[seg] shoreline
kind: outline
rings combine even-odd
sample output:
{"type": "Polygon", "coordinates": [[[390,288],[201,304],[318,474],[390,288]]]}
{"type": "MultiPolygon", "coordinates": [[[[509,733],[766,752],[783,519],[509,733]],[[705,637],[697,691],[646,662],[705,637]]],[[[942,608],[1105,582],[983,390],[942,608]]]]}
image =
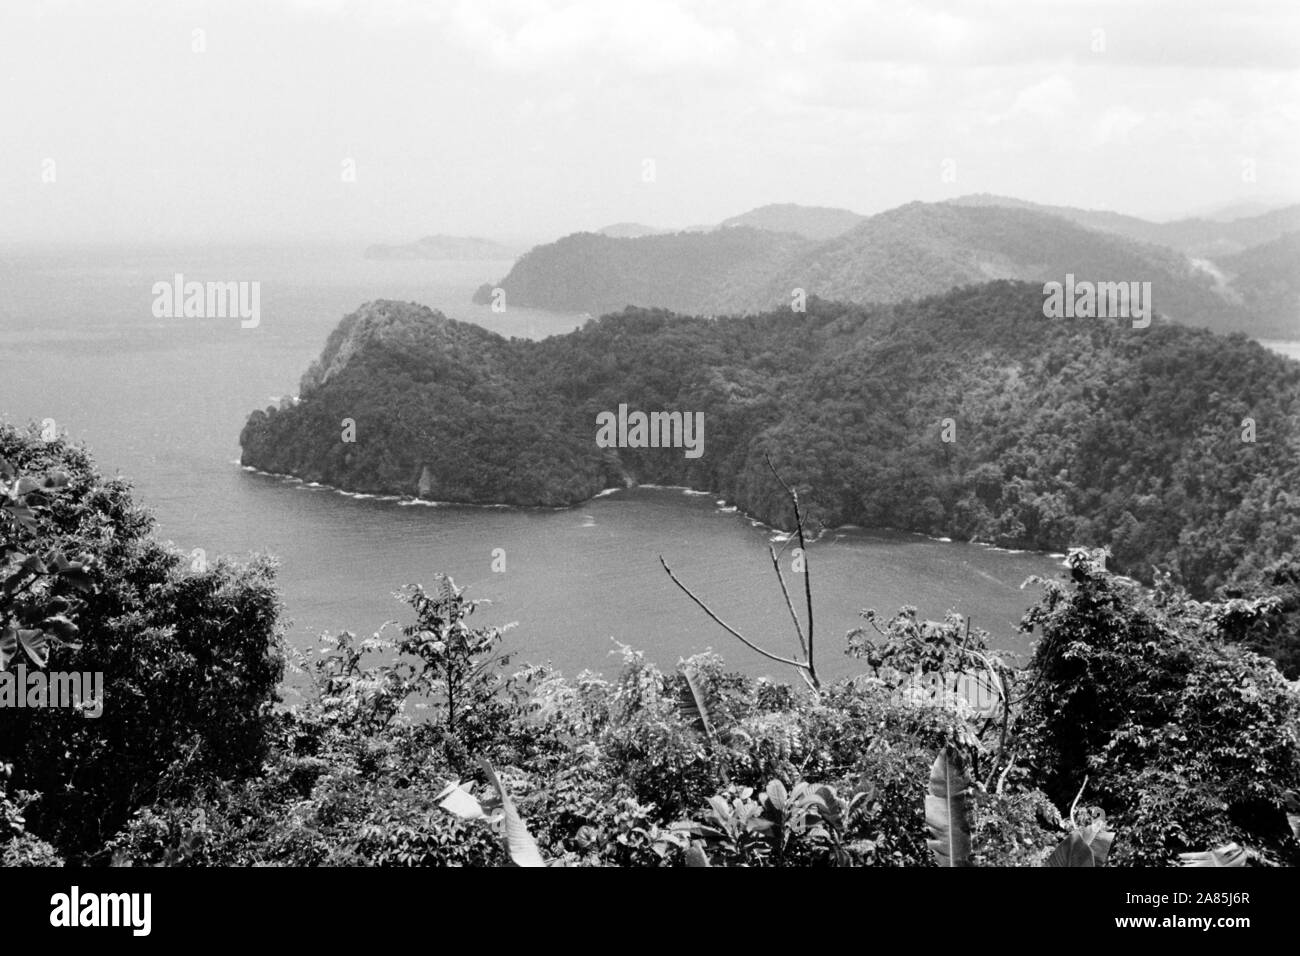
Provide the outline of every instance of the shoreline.
{"type": "MultiPolygon", "coordinates": [[[[426,499],[408,495],[356,492],[317,482],[308,482],[294,475],[265,471],[234,459],[230,461],[242,471],[303,488],[329,492],[354,500],[372,500],[397,504],[401,507],[460,508],[555,512],[575,510],[592,501],[609,497],[618,493],[643,489],[653,491],[677,491],[688,497],[714,497],[715,513],[746,518],[752,527],[760,528],[769,535],[769,544],[784,544],[796,537],[794,533],[769,524],[722,498],[716,491],[695,489],[685,485],[635,484],[628,486],[606,488],[588,498],[570,505],[554,506],[467,502],[426,499]]],[[[874,526],[869,528],[854,524],[824,527],[807,541],[809,546],[819,543],[831,535],[841,537],[850,532],[869,534],[882,532],[919,537],[935,543],[976,545],[987,550],[1008,554],[1030,554],[1063,561],[1067,552],[1025,548],[1009,548],[976,539],[963,541],[892,526],[874,526]]],[[[1116,574],[1120,579],[1142,583],[1126,576],[1116,574]]]]}

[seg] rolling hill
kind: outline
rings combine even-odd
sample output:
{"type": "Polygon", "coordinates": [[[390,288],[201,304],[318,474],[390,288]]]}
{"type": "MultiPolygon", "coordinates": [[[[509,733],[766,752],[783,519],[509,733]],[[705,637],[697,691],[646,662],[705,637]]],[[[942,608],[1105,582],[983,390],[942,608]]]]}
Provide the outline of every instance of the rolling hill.
{"type": "MultiPolygon", "coordinates": [[[[753,301],[753,293],[774,270],[815,243],[792,235],[741,226],[709,232],[686,232],[623,239],[581,232],[535,248],[520,258],[498,286],[505,290],[507,303],[528,307],[599,314],[622,310],[625,306],[662,307],[681,312],[710,313],[735,310],[737,303],[753,301]]],[[[474,301],[491,302],[491,284],[481,287],[474,301]]]]}
{"type": "Polygon", "coordinates": [[[830,207],[805,206],[787,203],[766,205],[726,220],[719,224],[719,228],[731,228],[744,226],[771,231],[792,233],[810,239],[823,240],[842,235],[860,224],[867,217],[845,209],[830,207]]]}
{"type": "Polygon", "coordinates": [[[913,203],[864,219],[840,236],[819,241],[740,225],[707,233],[680,233],[621,240],[588,234],[574,235],[529,251],[500,283],[510,304],[602,314],[631,305],[699,314],[755,312],[792,304],[795,289],[826,299],[853,302],[889,302],[942,293],[954,287],[1002,278],[1062,283],[1069,273],[1082,281],[1151,281],[1156,310],[1180,322],[1225,330],[1250,330],[1258,323],[1210,267],[1199,267],[1179,252],[1079,225],[1051,212],[989,204],[913,203]]]}
{"type": "Polygon", "coordinates": [[[976,194],[949,200],[951,205],[1014,208],[1054,214],[1085,227],[1124,236],[1142,242],[1167,246],[1193,257],[1214,259],[1240,252],[1250,247],[1274,240],[1286,233],[1300,229],[1300,205],[1291,205],[1236,219],[1212,218],[1189,218],[1166,222],[1156,222],[1108,211],[1036,204],[1022,200],[986,194],[976,194]]]}
{"type": "Polygon", "coordinates": [[[791,290],[799,287],[824,298],[861,302],[889,302],[941,293],[952,287],[997,279],[1064,282],[1067,274],[1092,281],[1150,281],[1156,311],[1181,323],[1224,329],[1238,328],[1244,319],[1241,309],[1217,291],[1214,278],[1174,251],[1087,229],[1052,215],[1026,209],[917,203],[873,216],[845,235],[817,246],[789,262],[748,304],[757,307],[790,300],[791,290]]]}
{"type": "Polygon", "coordinates": [[[1300,232],[1292,232],[1272,241],[1219,260],[1217,264],[1226,274],[1229,286],[1242,300],[1247,310],[1257,316],[1269,316],[1270,324],[1261,328],[1258,334],[1266,338],[1300,340],[1300,232]]]}

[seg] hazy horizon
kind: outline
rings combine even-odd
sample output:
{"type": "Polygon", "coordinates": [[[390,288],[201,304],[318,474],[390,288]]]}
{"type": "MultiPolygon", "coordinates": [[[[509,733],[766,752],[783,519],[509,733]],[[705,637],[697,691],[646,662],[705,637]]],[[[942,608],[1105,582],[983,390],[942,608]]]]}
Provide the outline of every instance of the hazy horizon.
{"type": "Polygon", "coordinates": [[[674,229],[718,221],[768,203],[834,206],[869,215],[907,203],[984,193],[1168,220],[1235,203],[1283,203],[1300,196],[1300,7],[1281,3],[1077,3],[950,5],[938,3],[727,2],[502,0],[422,4],[400,0],[275,0],[157,5],[54,0],[5,4],[0,14],[0,243],[317,241],[391,244],[437,233],[530,243],[624,221],[674,229]]]}

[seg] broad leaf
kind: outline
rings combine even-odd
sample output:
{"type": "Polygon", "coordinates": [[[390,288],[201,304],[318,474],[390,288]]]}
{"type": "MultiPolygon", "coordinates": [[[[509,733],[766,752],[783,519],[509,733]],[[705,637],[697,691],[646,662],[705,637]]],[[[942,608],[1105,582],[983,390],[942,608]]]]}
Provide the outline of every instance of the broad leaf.
{"type": "Polygon", "coordinates": [[[66,617],[60,614],[56,614],[41,620],[41,627],[53,633],[60,638],[68,638],[75,637],[78,632],[78,627],[66,617]]]}
{"type": "Polygon", "coordinates": [[[478,800],[466,790],[465,786],[453,782],[438,797],[440,807],[462,819],[471,820],[486,819],[486,814],[478,800]]]}
{"type": "Polygon", "coordinates": [[[1099,815],[1097,819],[1090,825],[1078,831],[1083,842],[1088,846],[1094,857],[1097,867],[1105,864],[1115,837],[1115,832],[1106,830],[1106,820],[1104,815],[1099,815]]]}
{"type": "Polygon", "coordinates": [[[18,632],[15,627],[9,626],[0,631],[0,671],[7,669],[8,665],[17,654],[19,645],[18,638],[18,632]]]}
{"type": "Polygon", "coordinates": [[[717,738],[708,712],[705,694],[689,668],[684,668],[682,672],[687,686],[680,699],[679,709],[684,719],[705,735],[712,741],[716,742],[717,738]]]}
{"type": "Polygon", "coordinates": [[[1093,852],[1079,830],[1070,834],[1056,849],[1045,862],[1043,866],[1052,867],[1095,867],[1095,861],[1093,852]]]}
{"type": "Polygon", "coordinates": [[[707,856],[700,847],[692,845],[686,849],[685,854],[686,865],[689,867],[710,867],[711,865],[707,856]]]}
{"type": "Polygon", "coordinates": [[[14,504],[12,505],[7,505],[2,509],[11,515],[13,519],[29,531],[36,531],[39,527],[39,523],[33,510],[25,505],[14,504]]]}
{"type": "Polygon", "coordinates": [[[777,813],[784,813],[788,798],[788,793],[783,783],[778,779],[774,779],[768,785],[766,789],[766,796],[768,801],[777,813]]]}
{"type": "Polygon", "coordinates": [[[48,636],[41,631],[30,629],[20,629],[17,633],[18,641],[31,659],[40,668],[46,667],[48,658],[48,636]]]}
{"type": "Polygon", "coordinates": [[[929,832],[928,846],[935,854],[939,865],[943,867],[971,867],[971,796],[960,758],[950,747],[940,753],[932,767],[928,793],[925,799],[926,822],[929,832]]]}
{"type": "Polygon", "coordinates": [[[512,801],[489,762],[484,758],[480,758],[480,765],[499,795],[502,806],[507,847],[510,856],[515,865],[521,867],[542,867],[546,865],[534,840],[517,811],[512,801]]]}
{"type": "Polygon", "coordinates": [[[1232,842],[1213,850],[1197,852],[1191,852],[1179,854],[1182,866],[1189,867],[1244,867],[1246,863],[1246,853],[1238,844],[1232,842]]]}

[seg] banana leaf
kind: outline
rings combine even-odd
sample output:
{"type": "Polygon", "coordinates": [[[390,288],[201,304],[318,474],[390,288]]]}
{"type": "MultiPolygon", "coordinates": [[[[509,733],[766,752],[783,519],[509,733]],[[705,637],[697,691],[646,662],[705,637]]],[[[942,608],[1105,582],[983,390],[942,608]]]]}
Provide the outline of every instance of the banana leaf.
{"type": "Polygon", "coordinates": [[[480,765],[499,795],[504,815],[504,822],[507,850],[513,863],[520,867],[542,867],[546,865],[533,838],[491,765],[486,758],[480,758],[480,765]]]}
{"type": "Polygon", "coordinates": [[[932,767],[928,793],[925,799],[926,822],[929,833],[927,844],[935,854],[938,864],[943,867],[971,867],[971,795],[960,757],[950,747],[939,754],[932,767]]]}

